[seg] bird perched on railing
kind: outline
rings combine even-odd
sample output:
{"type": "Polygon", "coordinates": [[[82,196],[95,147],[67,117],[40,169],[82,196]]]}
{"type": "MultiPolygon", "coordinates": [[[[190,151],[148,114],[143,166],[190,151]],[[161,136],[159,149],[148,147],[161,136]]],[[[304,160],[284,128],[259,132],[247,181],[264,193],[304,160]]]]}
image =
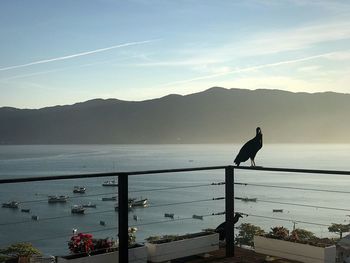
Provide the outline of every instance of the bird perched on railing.
{"type": "MultiPolygon", "coordinates": [[[[219,240],[225,240],[226,238],[226,233],[225,229],[226,225],[226,222],[224,222],[220,224],[215,230],[216,233],[219,233],[219,240]]],[[[235,213],[234,220],[233,220],[235,225],[238,221],[240,217],[241,218],[243,217],[242,214],[238,213],[235,213]]]]}
{"type": "Polygon", "coordinates": [[[234,161],[234,163],[238,166],[239,166],[241,162],[245,162],[246,161],[250,158],[251,162],[251,166],[255,166],[255,162],[254,160],[257,153],[262,147],[263,145],[263,136],[261,132],[261,128],[257,126],[256,131],[256,136],[243,145],[234,161]]]}

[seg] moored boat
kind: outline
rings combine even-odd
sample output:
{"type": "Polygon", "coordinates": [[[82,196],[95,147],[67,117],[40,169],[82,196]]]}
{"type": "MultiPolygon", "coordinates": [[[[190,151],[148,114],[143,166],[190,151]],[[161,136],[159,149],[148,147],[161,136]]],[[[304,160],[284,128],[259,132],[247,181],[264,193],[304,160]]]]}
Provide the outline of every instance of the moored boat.
{"type": "Polygon", "coordinates": [[[117,198],[117,196],[114,196],[110,197],[102,197],[102,201],[115,201],[117,198]]]}
{"type": "Polygon", "coordinates": [[[236,197],[235,199],[240,200],[244,202],[257,202],[257,198],[253,198],[243,197],[244,198],[240,197],[236,197]]]}
{"type": "Polygon", "coordinates": [[[29,213],[30,211],[30,209],[21,209],[21,212],[29,213]]]}
{"type": "Polygon", "coordinates": [[[85,210],[85,208],[83,206],[79,205],[73,205],[71,209],[71,213],[82,214],[84,214],[85,210]]]}
{"type": "Polygon", "coordinates": [[[102,185],[103,186],[118,186],[118,184],[116,180],[107,180],[109,181],[105,181],[102,185]]]}
{"type": "Polygon", "coordinates": [[[82,205],[82,207],[87,208],[96,208],[96,204],[94,204],[90,202],[87,203],[82,205]]]}
{"type": "Polygon", "coordinates": [[[9,201],[11,202],[3,203],[2,202],[2,207],[7,208],[18,209],[19,207],[19,203],[16,201],[9,201]]]}
{"type": "Polygon", "coordinates": [[[139,199],[141,200],[133,199],[131,202],[129,199],[129,205],[130,203],[131,207],[144,207],[148,206],[148,199],[146,198],[144,199],[139,199]]]}
{"type": "Polygon", "coordinates": [[[67,202],[67,201],[69,197],[67,196],[62,195],[58,196],[57,195],[53,196],[49,196],[48,198],[48,202],[51,203],[63,203],[67,202]]]}
{"type": "Polygon", "coordinates": [[[166,213],[165,212],[164,217],[166,217],[174,219],[174,213],[166,213]]]}
{"type": "Polygon", "coordinates": [[[85,193],[86,189],[85,187],[79,186],[74,186],[73,193],[85,193]]]}
{"type": "Polygon", "coordinates": [[[282,213],[283,211],[283,209],[273,209],[273,212],[278,212],[282,213]]]}
{"type": "MultiPolygon", "coordinates": [[[[119,207],[118,204],[114,204],[116,205],[114,207],[115,211],[119,211],[119,207]]],[[[132,211],[132,207],[130,203],[128,205],[128,211],[132,211]]]]}

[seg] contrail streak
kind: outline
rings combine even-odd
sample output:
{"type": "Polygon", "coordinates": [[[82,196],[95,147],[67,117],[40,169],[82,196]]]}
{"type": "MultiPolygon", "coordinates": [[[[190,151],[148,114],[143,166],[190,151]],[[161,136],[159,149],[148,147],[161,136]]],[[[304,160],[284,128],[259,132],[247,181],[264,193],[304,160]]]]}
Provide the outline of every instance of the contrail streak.
{"type": "Polygon", "coordinates": [[[198,77],[190,79],[183,80],[166,83],[162,85],[159,85],[159,87],[163,87],[175,85],[188,83],[200,80],[213,78],[221,76],[244,72],[252,71],[265,68],[274,67],[282,65],[291,64],[306,61],[328,56],[336,54],[338,52],[329,52],[331,53],[326,53],[307,57],[291,60],[283,61],[272,63],[259,65],[240,69],[237,69],[230,71],[219,73],[203,76],[198,77]]]}
{"type": "Polygon", "coordinates": [[[134,45],[138,45],[153,42],[158,40],[160,39],[154,39],[152,40],[148,40],[135,42],[131,42],[112,46],[104,48],[79,53],[65,56],[37,61],[32,62],[24,64],[11,66],[2,68],[0,68],[0,71],[4,71],[14,69],[26,67],[34,65],[42,64],[57,61],[65,60],[88,55],[106,51],[113,49],[115,49],[134,45]]]}

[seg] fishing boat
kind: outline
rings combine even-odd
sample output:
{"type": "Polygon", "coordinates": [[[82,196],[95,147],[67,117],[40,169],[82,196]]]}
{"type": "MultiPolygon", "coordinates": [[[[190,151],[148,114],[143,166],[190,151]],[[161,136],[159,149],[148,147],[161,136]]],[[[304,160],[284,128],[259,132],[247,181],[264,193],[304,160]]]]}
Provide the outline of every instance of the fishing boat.
{"type": "Polygon", "coordinates": [[[85,193],[86,189],[85,187],[79,186],[74,186],[73,193],[85,193]]]}
{"type": "Polygon", "coordinates": [[[76,214],[84,214],[85,210],[85,208],[84,208],[80,205],[73,205],[71,209],[71,213],[76,214]]]}
{"type": "Polygon", "coordinates": [[[102,185],[103,186],[115,186],[113,187],[118,186],[118,183],[115,181],[117,180],[107,180],[109,181],[105,181],[102,185]]]}
{"type": "Polygon", "coordinates": [[[82,207],[87,208],[96,208],[96,204],[94,204],[90,202],[86,203],[88,204],[83,204],[82,207]]]}
{"type": "Polygon", "coordinates": [[[67,202],[67,201],[69,197],[70,196],[59,195],[61,196],[54,195],[56,196],[48,196],[48,202],[51,203],[63,203],[67,202]]]}
{"type": "Polygon", "coordinates": [[[9,201],[11,202],[3,203],[2,202],[2,207],[7,208],[18,209],[19,207],[19,203],[16,201],[9,201]]]}

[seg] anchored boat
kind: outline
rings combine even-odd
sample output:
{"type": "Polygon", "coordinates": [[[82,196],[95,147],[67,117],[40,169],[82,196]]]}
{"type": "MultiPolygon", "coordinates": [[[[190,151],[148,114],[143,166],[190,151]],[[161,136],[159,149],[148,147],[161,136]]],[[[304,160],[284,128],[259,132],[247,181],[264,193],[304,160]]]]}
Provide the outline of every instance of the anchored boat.
{"type": "Polygon", "coordinates": [[[79,186],[74,186],[73,193],[85,193],[86,189],[85,187],[79,186]]]}
{"type": "Polygon", "coordinates": [[[57,195],[53,196],[49,196],[48,198],[48,202],[51,203],[63,203],[67,202],[67,201],[69,197],[67,196],[62,195],[58,196],[57,195]]]}
{"type": "Polygon", "coordinates": [[[78,205],[73,205],[71,209],[71,213],[80,214],[84,214],[85,210],[86,209],[82,207],[84,206],[78,205]]]}
{"type": "Polygon", "coordinates": [[[90,202],[86,203],[88,204],[83,204],[82,207],[87,208],[96,208],[96,204],[94,204],[90,202]]]}
{"type": "Polygon", "coordinates": [[[3,203],[2,202],[2,207],[7,208],[18,209],[19,207],[19,203],[16,201],[9,201],[11,202],[3,203]]]}
{"type": "Polygon", "coordinates": [[[118,186],[118,182],[117,184],[116,180],[107,180],[109,181],[105,181],[102,185],[103,186],[118,186]]]}

